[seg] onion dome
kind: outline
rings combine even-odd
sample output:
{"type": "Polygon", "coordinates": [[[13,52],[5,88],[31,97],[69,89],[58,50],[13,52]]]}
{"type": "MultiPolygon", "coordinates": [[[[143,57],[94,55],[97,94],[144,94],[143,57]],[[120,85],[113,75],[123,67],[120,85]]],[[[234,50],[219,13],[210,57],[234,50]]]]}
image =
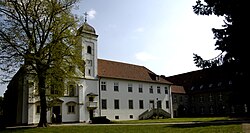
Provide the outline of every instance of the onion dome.
{"type": "Polygon", "coordinates": [[[78,31],[81,33],[85,33],[96,34],[95,29],[85,21],[83,25],[80,27],[78,31]]]}

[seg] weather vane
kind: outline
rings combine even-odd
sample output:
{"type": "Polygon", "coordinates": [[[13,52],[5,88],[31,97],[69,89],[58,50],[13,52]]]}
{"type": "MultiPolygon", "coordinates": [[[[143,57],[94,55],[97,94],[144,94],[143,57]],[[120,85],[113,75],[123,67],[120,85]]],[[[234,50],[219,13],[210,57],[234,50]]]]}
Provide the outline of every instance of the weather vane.
{"type": "Polygon", "coordinates": [[[84,14],[85,18],[85,22],[87,22],[87,18],[88,14],[86,11],[84,14]]]}

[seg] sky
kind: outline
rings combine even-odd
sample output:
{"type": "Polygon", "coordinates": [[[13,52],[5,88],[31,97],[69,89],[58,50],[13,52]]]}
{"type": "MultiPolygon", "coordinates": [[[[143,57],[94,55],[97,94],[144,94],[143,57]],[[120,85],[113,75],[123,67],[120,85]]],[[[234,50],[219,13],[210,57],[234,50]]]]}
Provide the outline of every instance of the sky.
{"type": "MultiPolygon", "coordinates": [[[[159,75],[171,76],[192,71],[199,70],[195,65],[193,59],[193,53],[196,53],[205,59],[209,59],[214,57],[220,53],[220,51],[216,51],[214,46],[215,42],[211,28],[220,28],[223,23],[223,18],[215,16],[206,16],[196,15],[193,11],[192,6],[196,4],[196,0],[80,0],[73,12],[79,16],[84,16],[85,11],[88,13],[87,22],[94,27],[98,36],[98,58],[144,66],[159,75]]],[[[3,96],[3,94],[6,89],[6,85],[0,85],[0,96],[3,96]]]]}

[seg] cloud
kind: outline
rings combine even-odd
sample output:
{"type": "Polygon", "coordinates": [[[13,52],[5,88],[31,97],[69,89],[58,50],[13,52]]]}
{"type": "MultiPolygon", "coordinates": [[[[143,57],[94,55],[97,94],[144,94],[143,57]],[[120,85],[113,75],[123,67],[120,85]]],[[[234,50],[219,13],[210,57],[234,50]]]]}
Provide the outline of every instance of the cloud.
{"type": "Polygon", "coordinates": [[[142,27],[138,27],[140,28],[135,29],[135,32],[144,32],[145,29],[142,27]]]}
{"type": "Polygon", "coordinates": [[[94,19],[96,14],[96,11],[93,9],[92,9],[87,12],[89,20],[90,19],[94,19]]]}
{"type": "Polygon", "coordinates": [[[135,55],[136,59],[141,60],[139,61],[144,61],[155,60],[156,58],[156,57],[148,53],[144,52],[140,52],[135,55]]]}

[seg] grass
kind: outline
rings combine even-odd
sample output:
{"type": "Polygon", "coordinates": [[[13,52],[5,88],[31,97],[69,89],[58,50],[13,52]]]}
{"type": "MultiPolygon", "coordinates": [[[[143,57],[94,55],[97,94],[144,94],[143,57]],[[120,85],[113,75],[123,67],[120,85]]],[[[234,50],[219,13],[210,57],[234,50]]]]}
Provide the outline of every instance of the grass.
{"type": "Polygon", "coordinates": [[[78,126],[80,125],[74,126],[51,126],[47,128],[33,128],[11,129],[7,129],[0,131],[2,133],[84,133],[139,133],[167,133],[165,132],[172,133],[243,133],[241,124],[231,123],[205,123],[187,124],[181,123],[181,124],[178,122],[205,122],[222,121],[229,120],[227,121],[233,120],[233,119],[226,117],[206,117],[204,118],[183,118],[163,119],[143,120],[121,121],[114,121],[117,125],[110,124],[110,125],[87,124],[86,125],[78,126]],[[175,123],[175,122],[180,124],[166,124],[169,123],[175,123]],[[158,124],[147,124],[149,123],[160,123],[158,124]],[[143,125],[135,125],[136,123],[139,124],[145,124],[143,125]],[[159,124],[161,123],[167,123],[165,124],[159,124]]]}
{"type": "Polygon", "coordinates": [[[195,118],[180,118],[164,119],[158,119],[142,120],[136,120],[120,121],[112,121],[113,123],[120,124],[126,124],[143,123],[171,123],[188,122],[205,122],[222,121],[228,121],[235,120],[234,118],[224,117],[199,117],[195,118]]]}
{"type": "Polygon", "coordinates": [[[19,129],[10,129],[1,131],[1,133],[167,133],[165,132],[172,133],[243,133],[242,129],[240,124],[233,124],[231,125],[219,125],[193,126],[189,126],[163,125],[119,125],[114,126],[108,125],[102,125],[96,126],[98,125],[88,126],[63,126],[57,127],[39,128],[19,129]]]}

